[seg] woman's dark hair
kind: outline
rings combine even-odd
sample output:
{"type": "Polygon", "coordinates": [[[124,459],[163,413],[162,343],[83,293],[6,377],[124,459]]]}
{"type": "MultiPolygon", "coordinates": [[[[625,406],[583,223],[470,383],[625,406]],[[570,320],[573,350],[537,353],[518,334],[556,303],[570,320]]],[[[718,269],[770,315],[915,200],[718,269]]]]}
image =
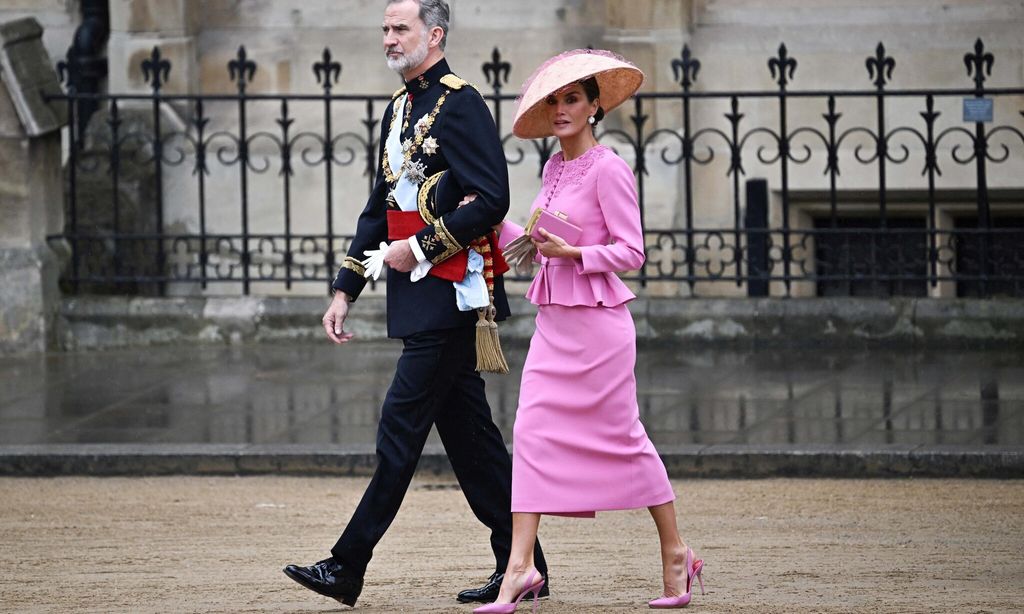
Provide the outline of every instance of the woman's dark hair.
{"type": "MultiPolygon", "coordinates": [[[[597,81],[595,77],[592,76],[579,82],[582,87],[589,102],[592,102],[600,96],[600,89],[597,81]]],[[[602,120],[605,114],[604,109],[599,106],[594,116],[595,120],[593,127],[596,128],[597,124],[602,120]]]]}

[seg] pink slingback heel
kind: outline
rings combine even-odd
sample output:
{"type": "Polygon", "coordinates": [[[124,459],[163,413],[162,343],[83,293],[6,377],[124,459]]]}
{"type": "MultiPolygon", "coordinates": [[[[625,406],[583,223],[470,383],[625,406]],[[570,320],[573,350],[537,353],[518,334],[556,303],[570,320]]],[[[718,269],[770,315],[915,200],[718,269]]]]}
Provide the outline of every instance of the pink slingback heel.
{"type": "Polygon", "coordinates": [[[687,581],[685,594],[675,596],[666,596],[649,601],[649,607],[653,609],[671,609],[682,608],[689,604],[692,598],[691,589],[692,581],[695,576],[701,588],[702,596],[704,593],[704,588],[703,581],[701,576],[704,563],[702,559],[694,560],[694,555],[692,550],[688,546],[686,556],[687,581]]]}
{"type": "Polygon", "coordinates": [[[538,599],[539,593],[545,582],[543,576],[534,581],[534,578],[540,574],[535,568],[530,574],[523,589],[513,603],[492,603],[477,608],[473,610],[473,614],[511,614],[515,612],[521,600],[530,593],[533,593],[533,613],[536,614],[538,603],[538,599]]]}

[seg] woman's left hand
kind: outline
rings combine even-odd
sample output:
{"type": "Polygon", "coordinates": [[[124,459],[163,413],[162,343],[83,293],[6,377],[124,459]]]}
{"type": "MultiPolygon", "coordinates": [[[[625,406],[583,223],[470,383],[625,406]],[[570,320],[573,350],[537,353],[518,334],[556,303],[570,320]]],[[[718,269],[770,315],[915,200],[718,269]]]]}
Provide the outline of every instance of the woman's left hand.
{"type": "Polygon", "coordinates": [[[563,258],[580,259],[582,254],[580,249],[567,243],[564,239],[557,235],[549,233],[542,228],[538,231],[545,237],[545,241],[539,241],[535,239],[531,240],[541,255],[550,258],[563,258]]]}

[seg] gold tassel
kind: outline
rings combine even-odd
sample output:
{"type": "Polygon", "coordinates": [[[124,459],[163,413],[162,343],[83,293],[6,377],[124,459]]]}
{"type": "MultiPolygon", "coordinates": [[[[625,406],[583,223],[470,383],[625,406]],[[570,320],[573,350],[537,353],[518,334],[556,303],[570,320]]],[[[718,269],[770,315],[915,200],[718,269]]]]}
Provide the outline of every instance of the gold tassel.
{"type": "Polygon", "coordinates": [[[510,370],[506,359],[502,351],[498,334],[496,319],[497,311],[494,305],[494,260],[488,238],[484,237],[474,241],[471,246],[482,255],[484,260],[484,277],[487,287],[489,299],[489,305],[484,308],[478,309],[478,321],[476,325],[476,335],[477,371],[504,374],[508,374],[510,370]]]}
{"type": "Polygon", "coordinates": [[[477,361],[476,368],[477,371],[488,371],[489,363],[486,356],[490,340],[489,326],[483,309],[477,309],[478,317],[478,321],[476,324],[476,340],[475,344],[477,361]]]}
{"type": "Polygon", "coordinates": [[[510,370],[508,364],[501,347],[498,331],[498,325],[495,320],[496,316],[496,308],[492,306],[488,309],[488,318],[490,337],[492,345],[492,357],[496,371],[492,371],[501,374],[508,374],[510,370]]]}
{"type": "Polygon", "coordinates": [[[477,360],[476,371],[504,374],[509,374],[509,367],[502,351],[498,335],[497,324],[494,320],[496,312],[494,306],[478,310],[478,321],[476,325],[476,348],[477,360]]]}

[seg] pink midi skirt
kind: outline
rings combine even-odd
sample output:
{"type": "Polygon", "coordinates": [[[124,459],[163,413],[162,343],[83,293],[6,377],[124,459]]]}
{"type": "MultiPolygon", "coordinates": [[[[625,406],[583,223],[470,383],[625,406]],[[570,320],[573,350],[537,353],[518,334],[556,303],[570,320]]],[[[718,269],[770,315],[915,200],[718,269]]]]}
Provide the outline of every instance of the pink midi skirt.
{"type": "Polygon", "coordinates": [[[625,303],[614,307],[539,305],[536,326],[524,368],[513,436],[512,511],[590,517],[597,511],[647,507],[675,500],[664,465],[640,422],[634,371],[636,355],[634,323],[625,303]]]}

